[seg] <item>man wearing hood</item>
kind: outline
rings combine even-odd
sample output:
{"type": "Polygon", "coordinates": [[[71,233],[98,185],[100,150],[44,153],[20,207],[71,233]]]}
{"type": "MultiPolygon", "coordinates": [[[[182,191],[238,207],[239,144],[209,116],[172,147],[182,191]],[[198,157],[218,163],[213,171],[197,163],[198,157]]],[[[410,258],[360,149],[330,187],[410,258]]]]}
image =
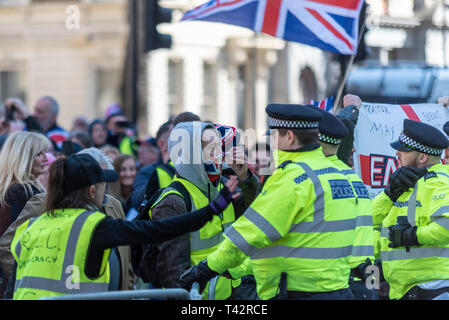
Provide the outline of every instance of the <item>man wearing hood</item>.
{"type": "MultiPolygon", "coordinates": [[[[226,179],[221,175],[222,167],[221,160],[223,156],[220,134],[211,123],[194,122],[180,122],[171,132],[168,143],[170,157],[174,164],[177,172],[174,181],[181,182],[191,196],[192,210],[202,208],[215,198],[226,179]]],[[[179,276],[188,269],[206,258],[208,254],[213,252],[223,240],[223,231],[230,225],[243,213],[255,197],[258,185],[257,178],[248,170],[247,163],[230,165],[239,179],[239,185],[242,195],[239,199],[234,200],[230,206],[224,211],[220,217],[216,217],[199,231],[184,235],[172,240],[164,242],[158,245],[157,271],[161,285],[166,288],[183,287],[183,282],[179,282],[179,276]]],[[[234,290],[240,283],[240,277],[249,273],[245,268],[230,270],[230,277],[217,276],[210,281],[202,292],[204,298],[221,300],[230,298],[234,290]]],[[[155,203],[151,210],[151,218],[157,220],[186,213],[186,204],[180,193],[175,190],[167,188],[155,203]]],[[[239,152],[233,149],[233,159],[239,158],[243,159],[243,151],[239,152]]]]}

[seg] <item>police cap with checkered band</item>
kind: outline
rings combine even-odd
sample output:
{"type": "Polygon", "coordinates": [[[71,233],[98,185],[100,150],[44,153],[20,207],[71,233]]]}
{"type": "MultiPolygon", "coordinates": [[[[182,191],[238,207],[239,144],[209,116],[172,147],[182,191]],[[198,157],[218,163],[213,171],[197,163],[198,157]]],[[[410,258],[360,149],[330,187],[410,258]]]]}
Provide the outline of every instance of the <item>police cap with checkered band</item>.
{"type": "Polygon", "coordinates": [[[427,154],[440,156],[443,150],[449,146],[449,141],[445,135],[438,129],[430,125],[421,122],[405,119],[403,125],[403,131],[400,135],[398,140],[389,144],[396,150],[405,152],[412,151],[416,151],[427,154]]]}
{"type": "Polygon", "coordinates": [[[318,129],[319,125],[319,121],[322,117],[320,113],[316,110],[311,109],[311,108],[305,105],[287,104],[269,104],[266,108],[266,112],[268,115],[268,125],[270,129],[318,129]]]}
{"type": "Polygon", "coordinates": [[[319,122],[319,129],[318,140],[322,142],[334,145],[339,145],[342,141],[342,139],[346,137],[348,133],[348,129],[346,127],[336,116],[325,110],[319,108],[311,105],[307,107],[309,107],[319,112],[322,116],[319,122]]]}

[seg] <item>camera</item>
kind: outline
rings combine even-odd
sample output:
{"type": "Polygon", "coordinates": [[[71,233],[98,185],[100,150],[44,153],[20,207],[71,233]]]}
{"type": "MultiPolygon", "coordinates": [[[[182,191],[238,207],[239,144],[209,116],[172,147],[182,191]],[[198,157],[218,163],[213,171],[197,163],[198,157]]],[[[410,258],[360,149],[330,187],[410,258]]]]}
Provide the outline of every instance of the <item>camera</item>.
{"type": "Polygon", "coordinates": [[[117,127],[120,128],[129,128],[131,127],[131,123],[128,121],[117,121],[116,124],[117,127]]]}

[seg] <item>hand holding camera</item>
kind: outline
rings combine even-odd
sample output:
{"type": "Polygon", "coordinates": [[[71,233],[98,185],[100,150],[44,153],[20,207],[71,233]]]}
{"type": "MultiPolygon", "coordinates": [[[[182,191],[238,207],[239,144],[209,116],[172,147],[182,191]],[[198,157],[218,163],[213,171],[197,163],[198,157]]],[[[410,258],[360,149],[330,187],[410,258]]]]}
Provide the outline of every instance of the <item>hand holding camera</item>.
{"type": "Polygon", "coordinates": [[[24,120],[31,115],[27,108],[24,104],[21,99],[17,98],[8,98],[5,102],[6,112],[5,117],[7,121],[20,120],[24,120]]]}

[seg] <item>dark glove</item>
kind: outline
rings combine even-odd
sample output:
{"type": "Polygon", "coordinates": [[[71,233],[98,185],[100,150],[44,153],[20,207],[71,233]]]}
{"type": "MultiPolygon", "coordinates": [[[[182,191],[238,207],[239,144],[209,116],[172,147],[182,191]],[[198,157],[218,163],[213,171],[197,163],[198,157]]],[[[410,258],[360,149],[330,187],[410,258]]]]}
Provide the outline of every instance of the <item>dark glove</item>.
{"type": "Polygon", "coordinates": [[[366,271],[367,267],[373,265],[368,257],[364,262],[360,264],[356,267],[352,269],[351,270],[351,274],[355,277],[359,278],[364,282],[366,282],[366,280],[368,277],[368,275],[366,271]]]}
{"type": "Polygon", "coordinates": [[[392,242],[388,244],[390,248],[395,248],[405,246],[407,253],[411,246],[419,246],[420,244],[417,238],[417,226],[411,226],[408,222],[406,217],[402,216],[398,218],[397,224],[392,226],[388,227],[389,231],[389,240],[392,242]]]}
{"type": "Polygon", "coordinates": [[[190,290],[191,287],[194,282],[198,282],[200,289],[200,293],[203,291],[208,281],[212,278],[218,275],[218,273],[210,269],[207,265],[207,260],[203,260],[197,265],[193,266],[182,274],[179,279],[183,283],[186,290],[190,290]]]}
{"type": "Polygon", "coordinates": [[[387,196],[395,203],[402,193],[407,191],[411,188],[415,186],[416,182],[423,176],[427,173],[427,169],[423,168],[418,168],[410,166],[405,166],[407,167],[402,167],[396,170],[391,176],[388,184],[384,191],[387,196]]]}
{"type": "Polygon", "coordinates": [[[217,215],[224,211],[230,203],[234,194],[230,192],[226,185],[223,185],[223,187],[217,196],[213,201],[209,203],[209,207],[211,208],[215,215],[217,215]]]}

